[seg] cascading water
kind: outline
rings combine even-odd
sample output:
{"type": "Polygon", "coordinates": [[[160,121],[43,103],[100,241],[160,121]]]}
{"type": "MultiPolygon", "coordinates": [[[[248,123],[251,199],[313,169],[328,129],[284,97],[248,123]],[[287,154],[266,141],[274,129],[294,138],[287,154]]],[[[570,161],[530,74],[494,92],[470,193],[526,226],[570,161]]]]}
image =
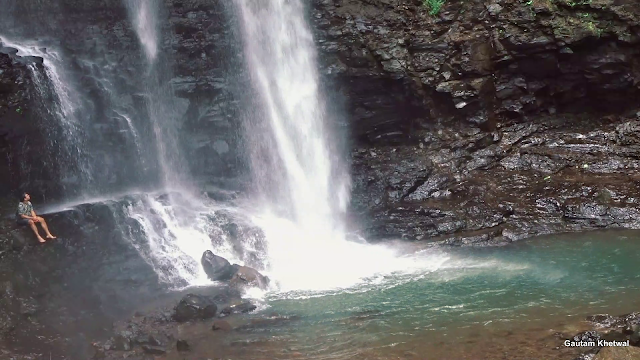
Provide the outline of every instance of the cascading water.
{"type": "Polygon", "coordinates": [[[177,286],[200,285],[210,283],[199,262],[204,251],[212,249],[212,243],[208,233],[208,219],[213,211],[205,205],[200,197],[194,195],[189,185],[185,160],[178,142],[178,119],[182,116],[179,104],[168,82],[169,68],[163,59],[159,45],[160,39],[157,2],[150,0],[125,0],[134,29],[145,53],[146,67],[142,80],[149,119],[155,138],[156,151],[161,171],[163,195],[146,195],[131,204],[127,209],[129,216],[137,221],[145,235],[143,243],[135,240],[135,236],[130,234],[136,248],[146,261],[152,265],[162,281],[177,286]]]}
{"type": "Polygon", "coordinates": [[[128,0],[126,3],[129,10],[132,14],[132,21],[139,39],[139,40],[143,47],[147,58],[150,63],[154,62],[158,53],[158,30],[156,8],[154,2],[151,0],[128,0]]]}
{"type": "MultiPolygon", "coordinates": [[[[43,66],[30,65],[44,105],[42,109],[52,115],[41,120],[45,126],[63,129],[46,137],[52,142],[45,153],[53,156],[49,164],[64,176],[59,183],[69,182],[73,193],[57,194],[62,203],[50,204],[50,212],[85,203],[99,204],[110,203],[126,206],[124,213],[128,220],[119,223],[122,233],[154,269],[163,282],[178,287],[210,283],[200,264],[202,252],[212,249],[233,261],[244,264],[243,257],[225,243],[225,234],[218,234],[216,248],[212,243],[212,235],[220,231],[211,224],[216,220],[213,206],[192,190],[187,164],[179,142],[180,122],[186,110],[185,101],[174,96],[170,83],[171,65],[169,58],[161,49],[160,3],[152,0],[122,0],[130,16],[132,27],[141,44],[141,61],[133,56],[110,57],[117,49],[102,48],[98,45],[87,53],[77,54],[78,48],[71,49],[54,34],[47,34],[49,27],[28,29],[17,26],[6,28],[3,15],[2,30],[20,38],[19,43],[2,40],[3,45],[18,50],[20,56],[36,56],[44,59],[43,66]],[[55,48],[66,48],[65,56],[55,48]],[[38,36],[38,41],[23,40],[38,36]],[[82,82],[74,82],[74,78],[82,78],[82,82]],[[57,147],[61,148],[59,152],[51,151],[57,147]]],[[[11,19],[24,15],[24,9],[16,2],[8,1],[12,14],[11,19]]],[[[103,39],[98,38],[95,43],[100,44],[103,39]]],[[[54,20],[49,25],[57,28],[54,20]]],[[[30,4],[24,4],[31,12],[30,4]]]]}
{"type": "Polygon", "coordinates": [[[253,219],[266,233],[268,244],[266,257],[269,275],[276,280],[281,290],[321,290],[351,286],[375,274],[414,270],[425,265],[396,257],[391,249],[348,241],[345,232],[345,214],[349,199],[350,184],[347,168],[335,145],[338,135],[333,131],[320,89],[316,61],[315,46],[311,32],[305,20],[303,3],[299,0],[235,0],[244,32],[246,62],[252,77],[252,83],[260,98],[253,111],[246,116],[245,129],[255,184],[262,202],[261,212],[253,219]]]}
{"type": "Polygon", "coordinates": [[[52,122],[45,125],[45,137],[50,144],[49,148],[56,153],[55,166],[52,162],[50,172],[57,172],[61,175],[59,181],[63,184],[68,184],[68,192],[72,195],[82,195],[88,190],[87,185],[93,182],[91,169],[84,145],[86,141],[84,126],[77,116],[79,106],[77,92],[72,88],[71,83],[65,76],[63,60],[59,53],[51,49],[45,49],[37,44],[19,43],[0,37],[0,47],[4,46],[18,50],[17,55],[24,57],[38,57],[43,59],[43,72],[33,63],[28,65],[38,92],[41,99],[51,99],[48,103],[43,106],[44,110],[53,117],[52,122]]]}
{"type": "Polygon", "coordinates": [[[146,70],[143,81],[149,118],[154,135],[158,160],[161,169],[164,187],[170,186],[176,188],[184,187],[187,180],[184,175],[187,171],[180,147],[178,143],[178,118],[185,112],[173,94],[169,84],[167,74],[171,72],[159,53],[160,35],[159,31],[157,2],[150,0],[125,0],[135,31],[144,51],[146,59],[146,70]]]}

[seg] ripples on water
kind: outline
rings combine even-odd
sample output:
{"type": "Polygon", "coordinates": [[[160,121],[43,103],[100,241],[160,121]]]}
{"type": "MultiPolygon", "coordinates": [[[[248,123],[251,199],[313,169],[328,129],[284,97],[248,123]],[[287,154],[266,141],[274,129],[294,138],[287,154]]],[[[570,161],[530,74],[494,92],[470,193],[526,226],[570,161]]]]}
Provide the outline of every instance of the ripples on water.
{"type": "MultiPolygon", "coordinates": [[[[542,238],[500,248],[425,250],[400,258],[408,263],[426,266],[377,274],[346,288],[322,290],[273,291],[261,294],[261,307],[256,316],[272,313],[300,317],[287,325],[266,330],[273,346],[305,354],[305,358],[315,359],[377,358],[383,354],[397,356],[417,350],[432,351],[438,346],[450,347],[450,355],[456,346],[469,347],[468,352],[484,359],[478,338],[493,344],[484,350],[491,351],[520,348],[521,355],[536,353],[535,342],[557,345],[551,333],[577,327],[585,315],[604,312],[619,313],[636,310],[640,302],[640,281],[635,266],[640,254],[640,243],[636,232],[603,232],[542,238]]],[[[447,352],[440,352],[442,358],[447,358],[447,352]]],[[[287,359],[287,352],[279,354],[287,359]]]]}

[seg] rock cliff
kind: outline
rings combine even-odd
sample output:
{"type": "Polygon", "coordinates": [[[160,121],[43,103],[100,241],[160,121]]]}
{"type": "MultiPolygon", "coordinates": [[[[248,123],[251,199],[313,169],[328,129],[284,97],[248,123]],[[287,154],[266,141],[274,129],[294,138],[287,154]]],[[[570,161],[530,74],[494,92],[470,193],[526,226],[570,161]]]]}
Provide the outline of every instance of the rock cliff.
{"type": "MultiPolygon", "coordinates": [[[[638,227],[634,171],[637,167],[638,50],[640,5],[632,0],[497,0],[449,1],[434,15],[421,0],[312,0],[308,12],[317,39],[323,84],[344,125],[350,132],[354,178],[353,209],[372,238],[441,239],[453,244],[503,242],[548,232],[606,227],[638,227]]],[[[180,100],[181,140],[193,174],[202,180],[234,178],[243,173],[239,104],[246,95],[246,75],[242,70],[241,42],[228,1],[166,0],[162,9],[162,50],[171,66],[167,80],[180,100]]],[[[4,0],[12,19],[2,23],[2,33],[30,38],[42,38],[66,53],[72,78],[91,104],[93,122],[101,129],[122,129],[122,118],[108,112],[110,100],[138,107],[142,85],[132,80],[143,67],[143,55],[123,2],[115,0],[64,0],[45,4],[4,0]],[[103,78],[115,79],[112,89],[104,86],[103,78]]],[[[4,84],[0,104],[28,102],[28,72],[14,64],[11,72],[5,56],[0,77],[12,90],[4,84]]],[[[7,168],[32,161],[18,152],[23,136],[3,137],[7,168]]],[[[46,178],[31,168],[25,173],[12,172],[11,185],[46,178]]],[[[3,104],[2,123],[11,130],[19,113],[3,104]]],[[[121,140],[118,134],[102,133],[114,147],[121,140]]]]}
{"type": "Polygon", "coordinates": [[[637,2],[620,0],[446,1],[439,13],[431,14],[425,2],[405,0],[315,0],[313,14],[324,74],[331,87],[345,98],[353,137],[354,209],[362,214],[369,238],[400,237],[415,240],[440,240],[453,245],[503,243],[543,233],[609,227],[638,228],[636,194],[636,131],[639,88],[638,53],[640,6],[637,2]]]}
{"type": "Polygon", "coordinates": [[[314,4],[314,18],[326,75],[335,79],[347,98],[355,135],[363,141],[376,143],[395,140],[405,144],[415,130],[436,122],[460,122],[490,130],[506,119],[520,119],[533,115],[553,115],[558,113],[615,112],[635,108],[639,95],[637,83],[640,78],[637,43],[639,39],[640,4],[630,0],[542,0],[446,1],[439,14],[431,15],[425,2],[417,0],[316,0],[314,4]]]}

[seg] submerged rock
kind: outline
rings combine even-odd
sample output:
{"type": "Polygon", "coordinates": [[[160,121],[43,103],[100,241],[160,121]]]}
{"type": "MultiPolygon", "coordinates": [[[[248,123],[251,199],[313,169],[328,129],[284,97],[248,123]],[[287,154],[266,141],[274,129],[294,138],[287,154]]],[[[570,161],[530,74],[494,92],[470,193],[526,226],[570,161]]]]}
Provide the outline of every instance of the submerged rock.
{"type": "Polygon", "coordinates": [[[220,311],[220,315],[221,317],[230,315],[236,313],[248,313],[256,309],[258,307],[257,306],[248,301],[244,301],[238,304],[228,306],[224,308],[220,311]]]}
{"type": "Polygon", "coordinates": [[[217,320],[213,322],[212,326],[212,330],[216,331],[220,330],[225,331],[230,331],[233,329],[232,327],[227,321],[223,320],[217,320]]]}
{"type": "Polygon", "coordinates": [[[179,322],[184,322],[194,320],[199,320],[213,318],[216,314],[217,310],[217,306],[213,301],[213,300],[207,297],[193,294],[188,294],[182,299],[176,307],[173,315],[173,319],[179,322]]]}

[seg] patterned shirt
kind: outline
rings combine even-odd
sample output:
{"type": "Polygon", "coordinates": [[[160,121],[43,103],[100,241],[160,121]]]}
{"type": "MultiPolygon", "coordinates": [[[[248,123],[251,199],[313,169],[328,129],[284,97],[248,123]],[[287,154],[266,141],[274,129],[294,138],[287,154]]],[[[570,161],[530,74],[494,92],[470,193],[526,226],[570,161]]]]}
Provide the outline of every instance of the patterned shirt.
{"type": "Polygon", "coordinates": [[[32,216],[33,207],[31,203],[32,202],[21,202],[18,204],[17,217],[18,219],[22,219],[21,215],[32,216]]]}

